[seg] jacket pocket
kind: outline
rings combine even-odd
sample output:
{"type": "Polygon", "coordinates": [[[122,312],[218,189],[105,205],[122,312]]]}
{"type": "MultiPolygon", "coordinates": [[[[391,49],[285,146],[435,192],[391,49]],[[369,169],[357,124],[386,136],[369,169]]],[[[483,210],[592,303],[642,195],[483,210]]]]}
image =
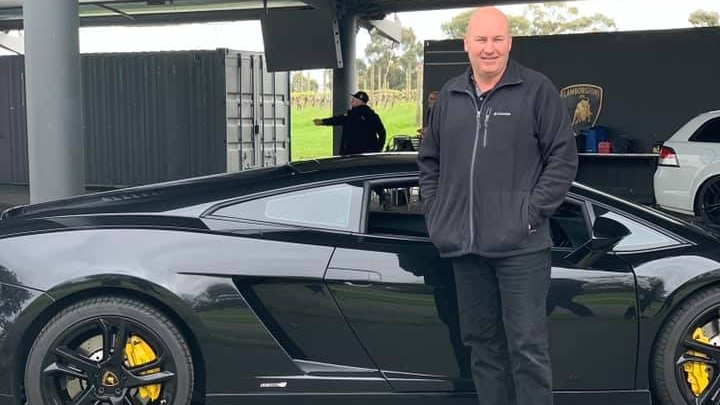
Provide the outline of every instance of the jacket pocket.
{"type": "Polygon", "coordinates": [[[425,221],[426,228],[428,235],[431,235],[432,228],[431,227],[433,222],[432,213],[432,209],[435,205],[437,199],[437,195],[431,199],[425,201],[423,205],[423,209],[425,221]]]}
{"type": "Polygon", "coordinates": [[[459,252],[467,247],[468,235],[468,206],[466,198],[454,198],[454,195],[438,194],[429,204],[428,209],[425,215],[428,232],[431,241],[441,254],[459,252]]]}
{"type": "Polygon", "coordinates": [[[435,194],[432,199],[426,200],[423,204],[423,208],[425,217],[426,227],[429,236],[432,236],[432,229],[435,217],[434,210],[438,205],[439,200],[443,198],[442,190],[443,188],[443,182],[438,182],[435,194]]]}
{"type": "Polygon", "coordinates": [[[476,226],[478,237],[476,244],[476,250],[483,252],[491,252],[498,253],[514,251],[522,248],[530,234],[529,226],[529,193],[524,191],[513,192],[508,191],[482,193],[481,203],[476,209],[476,226]]]}

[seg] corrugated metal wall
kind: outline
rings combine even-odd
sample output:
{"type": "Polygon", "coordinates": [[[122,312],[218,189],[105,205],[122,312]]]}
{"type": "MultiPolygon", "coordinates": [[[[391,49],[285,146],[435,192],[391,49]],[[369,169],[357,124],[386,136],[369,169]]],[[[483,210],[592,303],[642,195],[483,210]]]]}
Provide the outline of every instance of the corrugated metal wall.
{"type": "Polygon", "coordinates": [[[290,115],[290,88],[289,72],[268,73],[266,69],[266,63],[264,54],[228,52],[226,60],[227,118],[227,152],[228,172],[256,167],[272,166],[287,163],[290,155],[289,141],[290,115]]]}
{"type": "Polygon", "coordinates": [[[82,57],[84,113],[88,184],[126,185],[147,183],[225,171],[224,74],[223,51],[195,51],[129,54],[98,54],[86,55],[82,57]]]}
{"type": "Polygon", "coordinates": [[[0,58],[0,183],[27,183],[28,179],[26,110],[24,94],[24,58],[19,56],[8,56],[0,58]]]}
{"type": "MultiPolygon", "coordinates": [[[[289,105],[290,83],[288,73],[266,73],[262,54],[223,50],[141,53],[91,54],[82,56],[83,82],[83,116],[86,147],[86,181],[90,185],[126,186],[285,163],[289,157],[289,105]]],[[[22,76],[24,69],[22,56],[0,57],[0,83],[7,83],[8,92],[0,91],[0,183],[27,183],[27,136],[22,76]]]]}

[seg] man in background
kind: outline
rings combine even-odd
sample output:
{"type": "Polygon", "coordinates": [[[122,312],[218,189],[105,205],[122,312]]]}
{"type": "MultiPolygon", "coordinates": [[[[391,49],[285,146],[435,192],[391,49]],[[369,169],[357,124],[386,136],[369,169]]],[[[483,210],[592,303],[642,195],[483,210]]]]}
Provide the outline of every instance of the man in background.
{"type": "Polygon", "coordinates": [[[381,152],[385,144],[386,138],[386,130],[379,116],[367,105],[369,101],[369,97],[367,92],[359,91],[351,95],[351,108],[344,114],[322,119],[313,119],[315,125],[343,126],[340,148],[340,154],[344,155],[377,152],[381,152]]]}
{"type": "Polygon", "coordinates": [[[421,137],[425,134],[430,117],[432,113],[433,108],[437,100],[438,95],[439,91],[435,90],[428,93],[427,104],[427,110],[423,120],[423,127],[418,130],[419,136],[421,137]]]}

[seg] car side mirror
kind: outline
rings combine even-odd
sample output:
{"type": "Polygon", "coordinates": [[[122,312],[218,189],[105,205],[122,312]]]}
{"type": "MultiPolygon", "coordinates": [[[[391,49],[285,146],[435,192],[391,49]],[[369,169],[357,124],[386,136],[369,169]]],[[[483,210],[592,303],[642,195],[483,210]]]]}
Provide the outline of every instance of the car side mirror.
{"type": "Polygon", "coordinates": [[[566,256],[565,259],[579,267],[588,267],[593,264],[605,254],[611,250],[623,239],[631,233],[629,229],[621,223],[615,220],[604,217],[597,217],[592,228],[593,234],[592,238],[575,250],[566,256]]]}
{"type": "Polygon", "coordinates": [[[604,217],[597,217],[593,225],[593,236],[590,241],[592,250],[600,251],[604,254],[611,250],[623,239],[631,233],[627,227],[618,221],[604,217]]]}

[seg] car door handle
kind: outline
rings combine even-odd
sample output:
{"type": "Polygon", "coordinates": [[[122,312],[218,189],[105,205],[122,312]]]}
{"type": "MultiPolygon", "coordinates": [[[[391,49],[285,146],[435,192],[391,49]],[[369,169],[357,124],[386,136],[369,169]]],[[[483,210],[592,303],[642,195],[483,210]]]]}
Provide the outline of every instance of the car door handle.
{"type": "Polygon", "coordinates": [[[365,270],[348,269],[334,268],[328,268],[325,276],[325,280],[336,281],[343,281],[346,285],[359,286],[368,286],[381,281],[381,274],[377,272],[365,270]]]}
{"type": "Polygon", "coordinates": [[[346,280],[343,284],[348,286],[355,287],[359,287],[364,288],[371,287],[374,285],[373,284],[369,282],[367,283],[362,283],[347,281],[346,280]]]}

